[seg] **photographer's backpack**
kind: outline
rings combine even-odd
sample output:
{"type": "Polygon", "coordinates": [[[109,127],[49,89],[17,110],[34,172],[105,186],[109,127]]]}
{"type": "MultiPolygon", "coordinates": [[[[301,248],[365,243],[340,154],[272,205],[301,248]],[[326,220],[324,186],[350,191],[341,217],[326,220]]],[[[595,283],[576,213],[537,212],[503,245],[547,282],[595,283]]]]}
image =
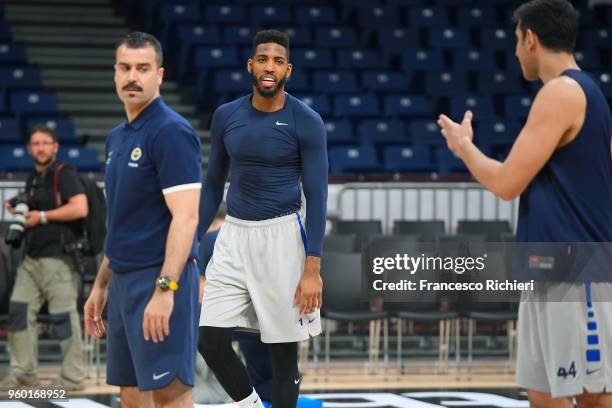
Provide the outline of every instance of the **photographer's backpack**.
{"type": "MultiPolygon", "coordinates": [[[[87,199],[89,209],[87,217],[84,220],[84,231],[90,245],[90,251],[86,252],[85,255],[95,256],[103,251],[106,234],[106,205],[104,193],[94,180],[84,177],[79,174],[79,178],[83,186],[87,199]]],[[[59,175],[60,171],[69,165],[61,163],[56,166],[54,173],[54,182],[53,186],[55,205],[57,207],[61,206],[61,199],[59,196],[59,175]]]]}

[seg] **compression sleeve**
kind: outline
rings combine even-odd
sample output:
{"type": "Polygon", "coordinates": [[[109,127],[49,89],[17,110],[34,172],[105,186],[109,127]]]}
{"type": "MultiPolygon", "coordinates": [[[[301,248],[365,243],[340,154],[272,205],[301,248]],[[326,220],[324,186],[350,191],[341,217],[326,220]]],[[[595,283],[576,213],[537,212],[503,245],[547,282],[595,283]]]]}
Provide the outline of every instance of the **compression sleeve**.
{"type": "Polygon", "coordinates": [[[199,223],[197,234],[199,240],[204,235],[212,222],[223,198],[224,189],[230,161],[224,145],[224,116],[218,108],[214,114],[211,121],[211,148],[208,165],[200,202],[199,223]]]}
{"type": "Polygon", "coordinates": [[[328,185],[328,164],[326,130],[322,120],[318,114],[307,114],[303,119],[298,128],[301,154],[302,180],[303,189],[306,202],[306,228],[307,242],[306,255],[311,256],[321,256],[323,240],[325,231],[326,220],[328,185]]]}

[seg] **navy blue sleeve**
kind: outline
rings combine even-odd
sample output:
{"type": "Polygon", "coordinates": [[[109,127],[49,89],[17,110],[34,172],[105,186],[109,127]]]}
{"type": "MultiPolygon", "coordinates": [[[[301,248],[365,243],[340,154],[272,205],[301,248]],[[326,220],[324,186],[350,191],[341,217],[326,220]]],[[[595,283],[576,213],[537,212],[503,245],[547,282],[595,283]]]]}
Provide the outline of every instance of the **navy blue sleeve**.
{"type": "Polygon", "coordinates": [[[306,255],[311,256],[321,256],[326,220],[328,185],[328,162],[326,132],[324,124],[320,116],[314,112],[307,112],[297,128],[300,143],[303,191],[306,201],[306,224],[307,246],[306,255]]]}
{"type": "Polygon", "coordinates": [[[225,120],[221,107],[215,111],[211,121],[211,150],[209,156],[208,167],[200,200],[199,223],[197,232],[197,236],[201,238],[212,222],[223,198],[225,183],[229,168],[230,160],[224,145],[224,128],[225,120]]]}
{"type": "Polygon", "coordinates": [[[151,142],[152,161],[157,171],[158,180],[164,194],[185,190],[201,188],[201,156],[199,139],[192,128],[185,124],[173,122],[161,128],[151,142]]]}
{"type": "Polygon", "coordinates": [[[200,243],[199,253],[200,271],[200,276],[205,276],[207,266],[209,262],[212,257],[216,240],[220,230],[216,230],[205,234],[200,243]]]}

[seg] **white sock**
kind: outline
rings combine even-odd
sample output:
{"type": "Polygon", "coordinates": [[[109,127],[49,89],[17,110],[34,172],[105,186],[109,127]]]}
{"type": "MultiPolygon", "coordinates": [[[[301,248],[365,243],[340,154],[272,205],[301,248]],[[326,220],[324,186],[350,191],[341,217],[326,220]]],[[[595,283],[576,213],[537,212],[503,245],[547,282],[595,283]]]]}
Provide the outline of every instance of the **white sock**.
{"type": "Polygon", "coordinates": [[[254,389],[253,388],[253,392],[246,398],[240,401],[236,402],[237,406],[240,408],[264,408],[263,404],[260,397],[258,395],[254,389]]]}

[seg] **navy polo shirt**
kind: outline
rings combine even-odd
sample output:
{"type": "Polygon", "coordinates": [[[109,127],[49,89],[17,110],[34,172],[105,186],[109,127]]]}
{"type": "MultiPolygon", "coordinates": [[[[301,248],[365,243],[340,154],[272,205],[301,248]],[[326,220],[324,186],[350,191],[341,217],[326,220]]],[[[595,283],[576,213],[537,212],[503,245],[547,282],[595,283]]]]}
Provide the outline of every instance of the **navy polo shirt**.
{"type": "MultiPolygon", "coordinates": [[[[107,234],[104,254],[110,259],[109,268],[118,273],[132,271],[163,264],[168,232],[172,216],[165,202],[164,194],[184,190],[201,188],[201,162],[199,137],[187,120],[172,110],[158,97],[153,101],[130,123],[125,122],[111,130],[106,141],[106,167],[105,184],[107,203],[107,234]]],[[[195,238],[190,255],[196,257],[195,238]]]]}

